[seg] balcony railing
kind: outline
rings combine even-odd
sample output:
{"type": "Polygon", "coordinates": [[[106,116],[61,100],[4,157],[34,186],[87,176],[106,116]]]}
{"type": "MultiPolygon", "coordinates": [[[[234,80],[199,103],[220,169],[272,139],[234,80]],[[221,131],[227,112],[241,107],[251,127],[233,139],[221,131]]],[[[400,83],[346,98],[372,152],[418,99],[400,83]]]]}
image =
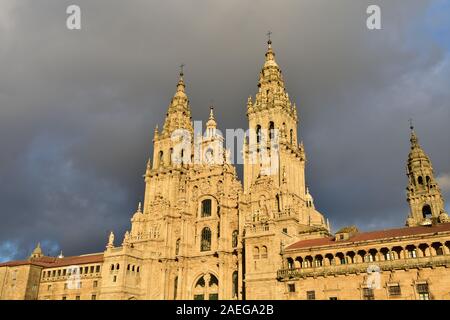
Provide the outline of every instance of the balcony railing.
{"type": "Polygon", "coordinates": [[[368,266],[376,266],[380,268],[380,271],[384,271],[404,269],[444,266],[450,266],[450,255],[444,255],[440,256],[433,256],[385,261],[380,261],[357,263],[338,265],[332,265],[316,267],[283,269],[277,271],[277,277],[279,281],[283,280],[309,277],[326,276],[360,273],[367,273],[368,266]]]}
{"type": "Polygon", "coordinates": [[[270,231],[270,227],[269,225],[265,225],[261,224],[261,225],[252,226],[247,229],[247,230],[249,234],[253,234],[264,233],[270,231]]]}

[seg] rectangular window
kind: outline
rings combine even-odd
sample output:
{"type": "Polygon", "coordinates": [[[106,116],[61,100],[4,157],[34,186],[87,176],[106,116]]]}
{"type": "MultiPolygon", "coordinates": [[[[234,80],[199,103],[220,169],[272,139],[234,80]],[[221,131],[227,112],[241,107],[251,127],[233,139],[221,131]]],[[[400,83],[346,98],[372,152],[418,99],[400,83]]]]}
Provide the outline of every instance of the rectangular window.
{"type": "Polygon", "coordinates": [[[283,233],[287,234],[288,233],[288,229],[287,228],[283,228],[283,233]]]}
{"type": "Polygon", "coordinates": [[[76,296],[75,300],[80,300],[80,296],[76,296]]]}
{"type": "Polygon", "coordinates": [[[422,300],[429,300],[430,298],[428,284],[426,283],[422,284],[418,284],[417,287],[417,291],[419,295],[419,299],[422,300]]]}
{"type": "Polygon", "coordinates": [[[63,276],[66,276],[67,272],[67,269],[63,269],[63,276]]]}
{"type": "Polygon", "coordinates": [[[94,271],[94,266],[91,266],[90,269],[90,273],[93,273],[94,271]]]}
{"type": "Polygon", "coordinates": [[[374,292],[372,288],[363,288],[363,299],[366,300],[374,300],[374,292]]]}
{"type": "Polygon", "coordinates": [[[68,297],[64,296],[63,295],[62,300],[67,300],[67,298],[68,297]]]}
{"type": "Polygon", "coordinates": [[[291,293],[295,292],[295,284],[288,284],[288,292],[291,293]]]}
{"type": "Polygon", "coordinates": [[[64,283],[64,289],[67,289],[68,288],[68,284],[66,283],[64,283]]]}
{"type": "Polygon", "coordinates": [[[315,297],[315,291],[307,291],[307,300],[313,300],[317,299],[315,297]]]}
{"type": "Polygon", "coordinates": [[[95,289],[98,285],[98,281],[93,281],[93,286],[95,289]]]}
{"type": "Polygon", "coordinates": [[[100,267],[98,264],[96,267],[96,272],[95,270],[96,273],[100,272],[100,267]]]}
{"type": "Polygon", "coordinates": [[[200,295],[194,295],[194,300],[204,300],[204,295],[202,294],[198,294],[200,295]]]}
{"type": "Polygon", "coordinates": [[[201,202],[201,216],[203,217],[207,217],[211,216],[211,201],[210,199],[206,199],[201,202]]]}
{"type": "Polygon", "coordinates": [[[113,280],[113,282],[116,282],[117,281],[117,277],[118,276],[114,275],[113,280]]]}
{"type": "Polygon", "coordinates": [[[80,280],[77,284],[77,288],[80,289],[82,288],[82,283],[80,280]]]}
{"type": "Polygon", "coordinates": [[[401,290],[400,285],[389,285],[388,288],[389,292],[389,296],[398,297],[396,296],[401,296],[401,290]]]}
{"type": "Polygon", "coordinates": [[[330,297],[329,300],[338,300],[338,298],[336,297],[330,297]]]}
{"type": "Polygon", "coordinates": [[[94,293],[91,297],[91,300],[96,300],[96,296],[94,293]]]}
{"type": "Polygon", "coordinates": [[[48,291],[50,291],[52,287],[52,285],[48,285],[47,288],[48,291]]]}

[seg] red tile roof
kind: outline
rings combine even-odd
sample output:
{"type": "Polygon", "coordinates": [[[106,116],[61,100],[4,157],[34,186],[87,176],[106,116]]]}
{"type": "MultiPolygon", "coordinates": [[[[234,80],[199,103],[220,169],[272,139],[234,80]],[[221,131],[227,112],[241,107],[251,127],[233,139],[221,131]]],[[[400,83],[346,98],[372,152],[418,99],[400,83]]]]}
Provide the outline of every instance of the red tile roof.
{"type": "Polygon", "coordinates": [[[446,223],[430,226],[404,227],[403,228],[379,230],[375,231],[365,232],[358,233],[346,240],[336,241],[335,242],[334,237],[317,238],[315,239],[301,240],[288,246],[286,250],[300,249],[304,248],[326,246],[344,243],[353,243],[373,240],[390,239],[417,235],[434,234],[440,232],[450,232],[450,223],[446,223]]]}
{"type": "Polygon", "coordinates": [[[90,254],[77,256],[73,256],[61,258],[44,256],[39,258],[35,258],[28,260],[8,261],[10,262],[0,263],[0,267],[7,266],[35,265],[44,267],[45,268],[49,268],[66,266],[75,265],[95,263],[103,262],[103,253],[99,253],[97,254],[90,254]]]}

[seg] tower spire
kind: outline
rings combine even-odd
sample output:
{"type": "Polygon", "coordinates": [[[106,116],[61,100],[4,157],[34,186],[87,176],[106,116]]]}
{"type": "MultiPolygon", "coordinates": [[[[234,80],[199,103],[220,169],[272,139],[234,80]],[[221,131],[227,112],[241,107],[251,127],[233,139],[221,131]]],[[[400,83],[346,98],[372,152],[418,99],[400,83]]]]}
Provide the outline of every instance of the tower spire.
{"type": "Polygon", "coordinates": [[[447,222],[449,217],[445,211],[444,201],[439,187],[435,179],[432,164],[430,159],[419,144],[411,119],[410,122],[411,138],[410,136],[411,147],[407,163],[407,174],[409,182],[407,188],[407,198],[410,208],[410,213],[405,224],[411,226],[447,222]]]}
{"type": "Polygon", "coordinates": [[[166,118],[161,135],[166,138],[170,136],[172,132],[178,129],[183,129],[193,131],[191,120],[191,114],[188,97],[185,92],[184,71],[184,63],[180,67],[179,78],[176,91],[173,97],[169,106],[166,118]]]}

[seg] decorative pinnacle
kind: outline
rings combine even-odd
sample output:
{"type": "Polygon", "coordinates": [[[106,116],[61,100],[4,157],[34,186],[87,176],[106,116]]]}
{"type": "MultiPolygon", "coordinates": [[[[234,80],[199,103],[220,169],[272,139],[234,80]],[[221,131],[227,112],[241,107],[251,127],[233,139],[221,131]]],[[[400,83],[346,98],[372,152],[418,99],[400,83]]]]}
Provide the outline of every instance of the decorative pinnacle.
{"type": "Polygon", "coordinates": [[[267,44],[268,42],[269,48],[272,42],[271,39],[271,34],[273,33],[269,30],[266,35],[267,35],[268,39],[267,44]]]}
{"type": "Polygon", "coordinates": [[[185,64],[181,64],[180,67],[180,76],[183,77],[184,73],[183,71],[185,64]]]}
{"type": "Polygon", "coordinates": [[[141,209],[142,205],[140,201],[138,204],[138,207],[137,212],[141,212],[141,209]]]}

